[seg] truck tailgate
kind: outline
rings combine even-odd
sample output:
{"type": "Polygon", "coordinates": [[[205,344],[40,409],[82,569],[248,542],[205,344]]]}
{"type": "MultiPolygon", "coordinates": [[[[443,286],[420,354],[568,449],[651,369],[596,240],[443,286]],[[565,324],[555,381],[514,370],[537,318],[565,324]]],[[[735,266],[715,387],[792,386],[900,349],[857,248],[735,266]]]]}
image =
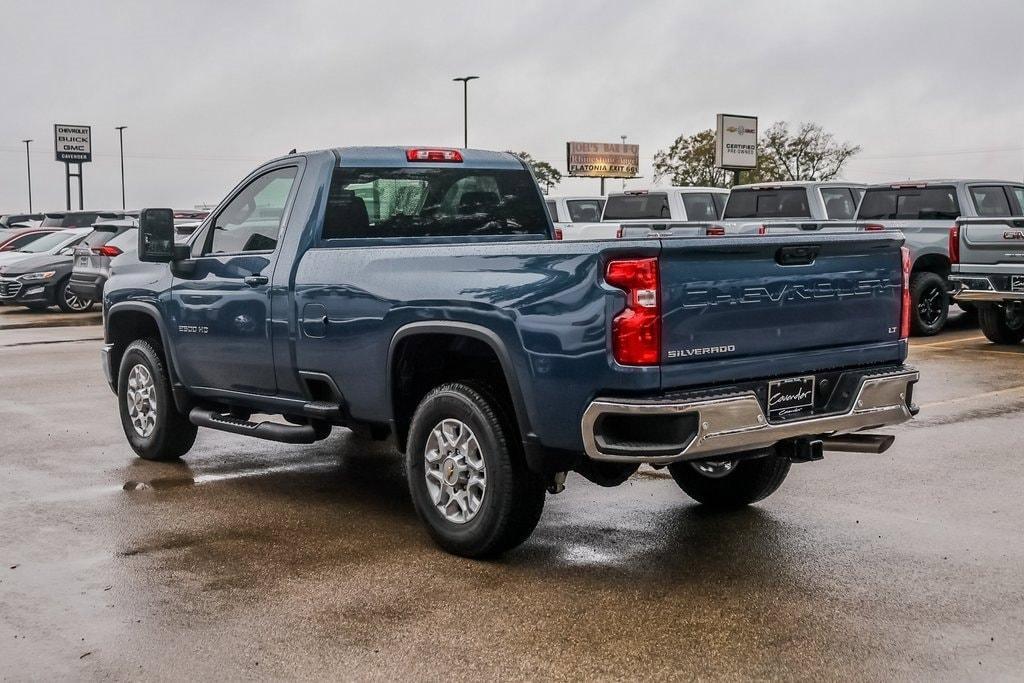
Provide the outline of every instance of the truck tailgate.
{"type": "Polygon", "coordinates": [[[997,219],[963,219],[959,220],[960,262],[965,266],[980,266],[1009,265],[1018,269],[1024,266],[1024,218],[1001,218],[997,219]]]}
{"type": "Polygon", "coordinates": [[[871,234],[817,234],[662,241],[660,264],[662,320],[662,387],[669,388],[715,382],[811,372],[828,369],[902,360],[907,346],[899,341],[902,298],[902,237],[899,233],[871,234]]]}

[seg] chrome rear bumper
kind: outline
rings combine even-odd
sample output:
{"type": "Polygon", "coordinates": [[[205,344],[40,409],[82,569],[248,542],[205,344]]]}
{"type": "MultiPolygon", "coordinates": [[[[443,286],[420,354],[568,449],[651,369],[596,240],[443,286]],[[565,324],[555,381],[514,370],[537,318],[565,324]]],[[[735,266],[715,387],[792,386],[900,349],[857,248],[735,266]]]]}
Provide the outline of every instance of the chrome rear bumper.
{"type": "Polygon", "coordinates": [[[916,411],[910,404],[911,386],[920,378],[917,370],[906,370],[895,373],[863,378],[847,411],[770,424],[756,395],[750,391],[723,397],[683,402],[646,402],[599,399],[592,402],[585,411],[581,423],[585,452],[590,458],[601,461],[663,464],[767,447],[788,439],[839,435],[901,423],[910,419],[916,411]],[[610,415],[625,416],[696,416],[695,430],[670,453],[666,453],[662,444],[647,453],[637,448],[626,454],[604,442],[601,432],[601,420],[610,415]]]}
{"type": "Polygon", "coordinates": [[[1017,292],[990,290],[978,290],[962,289],[953,292],[952,296],[957,301],[971,301],[992,302],[1015,301],[1024,301],[1024,292],[1017,292]]]}
{"type": "Polygon", "coordinates": [[[950,294],[955,301],[963,301],[996,302],[1015,301],[1024,301],[1024,292],[1000,289],[995,285],[990,277],[985,275],[963,274],[954,274],[949,277],[954,289],[950,294]]]}

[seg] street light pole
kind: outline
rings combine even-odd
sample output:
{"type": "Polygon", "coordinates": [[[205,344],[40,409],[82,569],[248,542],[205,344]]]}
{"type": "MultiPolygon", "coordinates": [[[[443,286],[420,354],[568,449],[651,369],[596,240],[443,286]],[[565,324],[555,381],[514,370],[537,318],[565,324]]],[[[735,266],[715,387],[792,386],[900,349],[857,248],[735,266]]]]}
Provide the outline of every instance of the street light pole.
{"type": "Polygon", "coordinates": [[[479,78],[479,76],[465,76],[451,79],[454,81],[461,81],[464,87],[464,148],[468,148],[468,82],[479,78]]]}
{"type": "Polygon", "coordinates": [[[31,176],[31,168],[30,161],[29,144],[34,140],[30,139],[22,140],[26,147],[26,161],[28,181],[28,195],[29,213],[32,213],[32,199],[31,176]]]}
{"type": "MultiPolygon", "coordinates": [[[[623,155],[625,152],[625,145],[627,137],[627,135],[621,135],[620,137],[622,141],[623,149],[623,155]]],[[[624,192],[625,190],[626,182],[626,178],[622,178],[622,188],[624,192]]]]}
{"type": "Polygon", "coordinates": [[[120,155],[121,177],[122,203],[122,209],[126,209],[125,194],[124,165],[123,140],[123,130],[127,127],[123,125],[115,127],[119,134],[120,155]]]}

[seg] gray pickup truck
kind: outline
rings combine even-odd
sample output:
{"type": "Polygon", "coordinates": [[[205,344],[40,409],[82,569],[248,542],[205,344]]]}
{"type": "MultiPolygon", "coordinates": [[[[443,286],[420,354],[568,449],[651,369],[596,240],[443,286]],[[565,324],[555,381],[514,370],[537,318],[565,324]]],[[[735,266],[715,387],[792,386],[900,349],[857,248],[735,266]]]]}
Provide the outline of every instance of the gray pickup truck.
{"type": "MultiPolygon", "coordinates": [[[[912,267],[911,294],[912,299],[911,322],[913,334],[923,336],[935,335],[944,327],[948,317],[951,263],[949,251],[949,233],[958,218],[1003,218],[1022,215],[1021,207],[1024,203],[1024,185],[1010,181],[949,179],[945,180],[925,180],[868,186],[858,209],[857,222],[864,222],[866,230],[898,230],[903,232],[910,252],[912,267]]],[[[970,307],[970,302],[961,299],[963,306],[970,307]]]]}
{"type": "MultiPolygon", "coordinates": [[[[1024,338],[1024,217],[1003,218],[974,218],[960,219],[949,234],[949,251],[952,264],[951,280],[955,301],[977,305],[981,329],[988,339],[999,344],[1017,344],[1024,338]]],[[[1017,196],[1018,205],[1023,202],[1017,196]]]]}

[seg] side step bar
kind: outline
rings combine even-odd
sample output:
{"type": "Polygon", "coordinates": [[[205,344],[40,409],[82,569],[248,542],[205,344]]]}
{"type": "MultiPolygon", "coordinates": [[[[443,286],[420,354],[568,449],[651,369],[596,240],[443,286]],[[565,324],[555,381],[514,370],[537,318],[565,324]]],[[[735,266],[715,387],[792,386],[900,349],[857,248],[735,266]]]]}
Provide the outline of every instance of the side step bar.
{"type": "Polygon", "coordinates": [[[264,422],[256,423],[207,409],[196,407],[189,412],[189,420],[195,425],[232,433],[285,443],[298,444],[310,444],[325,438],[330,434],[331,426],[321,423],[302,425],[288,425],[272,422],[264,422]]]}
{"type": "Polygon", "coordinates": [[[827,451],[850,452],[881,454],[888,450],[895,441],[895,436],[889,435],[865,434],[848,434],[823,439],[823,449],[827,451]]]}

